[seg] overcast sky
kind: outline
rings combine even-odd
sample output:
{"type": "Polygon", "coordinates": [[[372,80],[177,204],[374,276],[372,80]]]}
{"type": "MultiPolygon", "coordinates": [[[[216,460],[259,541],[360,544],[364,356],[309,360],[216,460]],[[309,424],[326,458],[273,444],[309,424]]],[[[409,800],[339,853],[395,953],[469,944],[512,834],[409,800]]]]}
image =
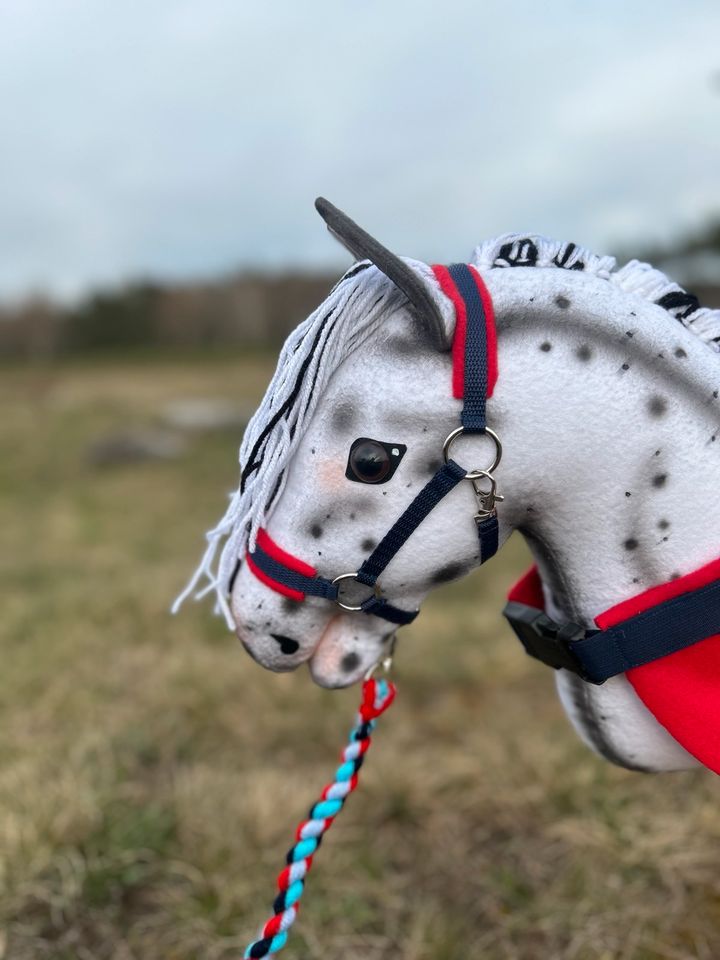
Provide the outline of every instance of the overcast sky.
{"type": "Polygon", "coordinates": [[[313,197],[324,193],[399,253],[446,261],[465,257],[479,239],[510,230],[530,230],[580,242],[604,252],[695,226],[720,207],[720,5],[716,0],[542,4],[532,0],[490,3],[479,0],[271,0],[0,0],[0,298],[41,290],[64,296],[134,277],[203,278],[243,266],[332,265],[345,263],[313,211],[313,197]]]}

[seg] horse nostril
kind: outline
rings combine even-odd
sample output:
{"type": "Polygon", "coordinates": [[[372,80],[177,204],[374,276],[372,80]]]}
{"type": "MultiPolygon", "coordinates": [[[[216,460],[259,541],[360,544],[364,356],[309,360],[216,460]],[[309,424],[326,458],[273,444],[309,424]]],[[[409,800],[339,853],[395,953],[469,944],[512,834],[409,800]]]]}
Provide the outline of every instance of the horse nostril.
{"type": "Polygon", "coordinates": [[[299,648],[299,643],[293,639],[282,635],[271,633],[270,636],[277,641],[283,654],[291,655],[297,652],[299,648]]]}

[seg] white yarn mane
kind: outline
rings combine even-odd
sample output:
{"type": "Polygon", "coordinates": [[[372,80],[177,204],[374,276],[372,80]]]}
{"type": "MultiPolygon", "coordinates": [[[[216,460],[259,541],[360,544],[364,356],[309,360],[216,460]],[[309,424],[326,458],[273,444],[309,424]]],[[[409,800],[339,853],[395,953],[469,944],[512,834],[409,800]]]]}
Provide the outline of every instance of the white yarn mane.
{"type": "Polygon", "coordinates": [[[667,312],[716,351],[720,351],[720,310],[702,307],[695,298],[661,271],[635,259],[616,271],[616,259],[611,256],[599,256],[573,243],[556,241],[541,236],[521,234],[507,234],[483,243],[475,249],[472,262],[481,272],[496,268],[508,268],[517,266],[550,267],[581,271],[608,280],[611,284],[665,308],[667,312]]]}
{"type": "Polygon", "coordinates": [[[172,607],[174,613],[190,594],[198,600],[212,591],[230,629],[234,626],[227,599],[239,559],[254,548],[258,531],[264,524],[271,507],[284,488],[287,476],[286,467],[299,443],[333,373],[405,299],[394,284],[375,267],[364,261],[357,264],[342,277],[322,304],[290,334],[281,351],[276,369],[262,403],[248,424],[239,451],[241,474],[240,486],[231,496],[227,510],[218,524],[205,535],[208,545],[195,573],[172,607]]]}
{"type": "MultiPolygon", "coordinates": [[[[373,333],[389,315],[404,304],[403,294],[375,267],[364,261],[350,268],[315,312],[292,332],[281,350],[277,367],[261,405],[248,424],[240,449],[241,481],[219,523],[205,535],[208,544],[197,570],[172,607],[174,613],[192,593],[197,600],[214,591],[218,610],[222,612],[230,629],[235,629],[227,599],[240,557],[255,546],[256,536],[285,485],[289,463],[334,371],[373,333]]],[[[518,266],[573,270],[596,276],[659,305],[716,351],[720,351],[720,311],[700,307],[696,300],[659,270],[635,260],[615,272],[616,258],[596,255],[574,244],[531,235],[509,234],[483,243],[475,249],[472,262],[481,271],[518,266]]],[[[406,261],[429,279],[430,271],[424,263],[406,261]]]]}

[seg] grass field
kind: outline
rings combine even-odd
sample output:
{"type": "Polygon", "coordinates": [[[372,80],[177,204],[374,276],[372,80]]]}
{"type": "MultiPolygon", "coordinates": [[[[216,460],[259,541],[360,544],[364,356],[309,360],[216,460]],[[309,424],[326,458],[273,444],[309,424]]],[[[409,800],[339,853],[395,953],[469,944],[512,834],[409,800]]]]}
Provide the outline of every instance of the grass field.
{"type": "MultiPolygon", "coordinates": [[[[306,671],[276,677],[257,668],[207,607],[190,605],[179,618],[168,617],[167,606],[197,560],[203,531],[218,515],[236,476],[237,431],[198,433],[177,460],[101,468],[87,463],[87,445],[118,427],[153,425],[167,400],[211,396],[246,402],[258,397],[270,373],[268,360],[227,360],[83,365],[31,370],[4,369],[0,376],[2,651],[0,694],[0,956],[18,960],[221,960],[238,956],[266,916],[291,832],[331,770],[356,706],[357,690],[329,693],[313,686],[306,671]]],[[[720,815],[716,778],[700,773],[648,777],[613,769],[578,743],[560,710],[550,672],[524,656],[499,617],[504,589],[527,560],[520,544],[512,544],[478,576],[439,591],[416,624],[405,630],[398,656],[399,701],[380,728],[360,788],[322,847],[288,956],[308,960],[549,960],[686,960],[720,958],[720,815]]]]}

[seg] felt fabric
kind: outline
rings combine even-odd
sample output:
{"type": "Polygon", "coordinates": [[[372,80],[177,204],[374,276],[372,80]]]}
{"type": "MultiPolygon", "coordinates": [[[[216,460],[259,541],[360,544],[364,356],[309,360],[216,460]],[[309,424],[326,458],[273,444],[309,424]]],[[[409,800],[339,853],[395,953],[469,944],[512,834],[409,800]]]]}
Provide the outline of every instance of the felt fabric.
{"type": "MultiPolygon", "coordinates": [[[[716,773],[720,773],[720,633],[709,637],[692,646],[627,672],[627,678],[641,699],[658,720],[691,754],[716,773]]],[[[720,580],[720,560],[716,559],[698,570],[676,580],[653,587],[638,596],[619,604],[594,619],[601,629],[612,626],[657,604],[720,580]]]]}
{"type": "MultiPolygon", "coordinates": [[[[692,298],[660,273],[637,263],[616,271],[612,258],[596,256],[572,244],[516,235],[482,243],[471,259],[491,295],[498,332],[498,380],[487,406],[488,425],[500,435],[505,455],[495,477],[506,500],[498,506],[500,546],[514,530],[525,536],[537,562],[549,614],[585,624],[629,597],[692,572],[717,557],[720,547],[720,364],[720,313],[700,309],[692,298]]],[[[258,662],[274,670],[289,670],[307,662],[316,681],[326,686],[344,686],[358,680],[390,644],[392,628],[371,616],[338,613],[319,598],[298,603],[265,586],[240,560],[261,527],[290,554],[328,578],[355,570],[438,466],[444,440],[457,423],[461,404],[452,394],[452,364],[406,299],[374,266],[359,263],[341,281],[325,303],[289,340],[268,394],[245,436],[241,458],[245,480],[220,524],[209,534],[209,546],[191,590],[206,580],[246,649],[258,662]],[[407,450],[389,482],[375,485],[354,482],[346,476],[347,453],[358,436],[404,445],[407,450]]],[[[644,770],[678,769],[698,763],[673,734],[654,684],[622,675],[597,688],[559,670],[558,691],[569,718],[584,741],[613,762],[644,770]]],[[[479,564],[473,489],[463,482],[435,509],[381,575],[383,592],[402,608],[418,607],[428,592],[479,564]]],[[[428,265],[405,260],[426,288],[451,341],[456,321],[455,308],[428,265]]],[[[465,469],[484,469],[493,458],[492,443],[480,436],[460,439],[452,455],[465,469]]],[[[684,694],[686,702],[706,694],[696,673],[694,692],[684,694]]]]}
{"type": "MultiPolygon", "coordinates": [[[[687,751],[716,773],[720,771],[720,633],[703,638],[689,647],[627,671],[627,678],[643,702],[658,720],[687,751]]],[[[666,583],[659,584],[618,604],[595,617],[595,625],[602,630],[618,625],[667,601],[690,593],[720,580],[720,560],[716,559],[698,570],[666,583]]],[[[534,564],[509,592],[508,599],[543,610],[545,605],[542,582],[537,568],[534,564]]]]}

